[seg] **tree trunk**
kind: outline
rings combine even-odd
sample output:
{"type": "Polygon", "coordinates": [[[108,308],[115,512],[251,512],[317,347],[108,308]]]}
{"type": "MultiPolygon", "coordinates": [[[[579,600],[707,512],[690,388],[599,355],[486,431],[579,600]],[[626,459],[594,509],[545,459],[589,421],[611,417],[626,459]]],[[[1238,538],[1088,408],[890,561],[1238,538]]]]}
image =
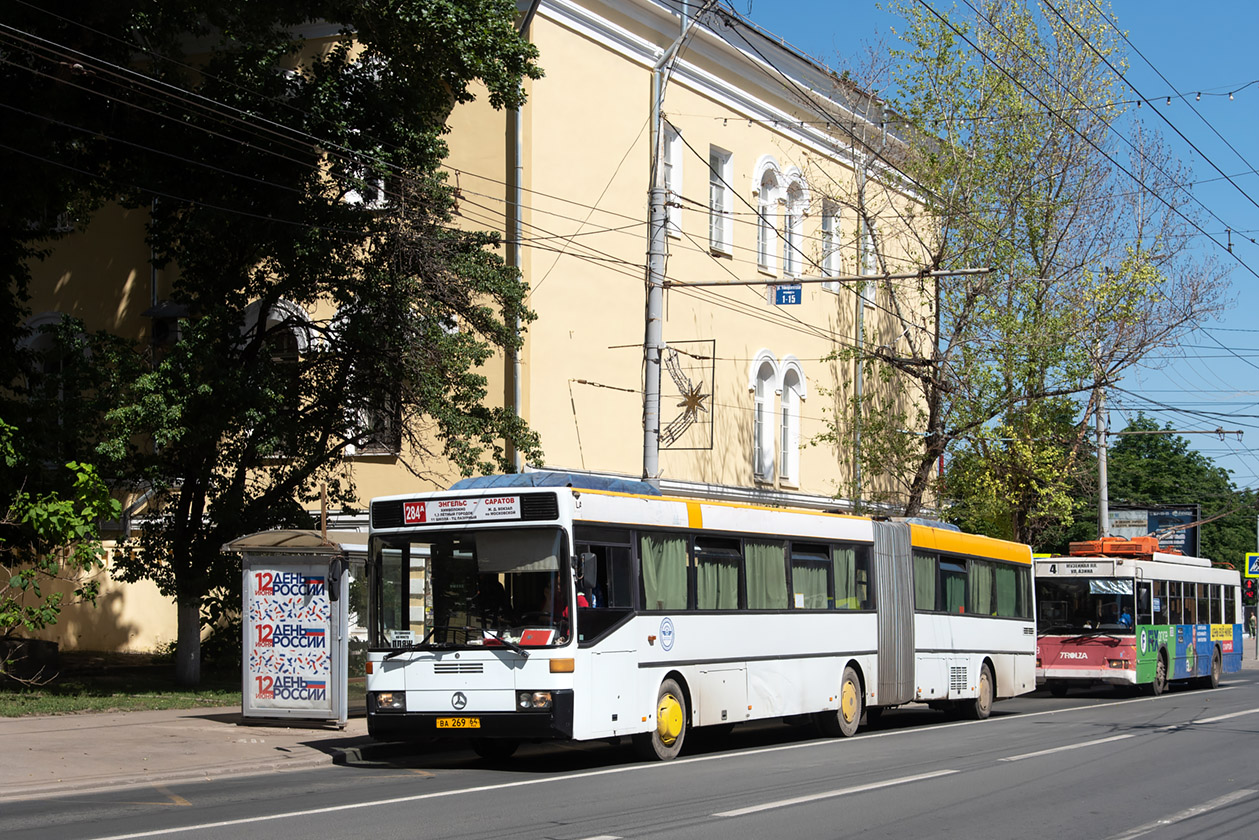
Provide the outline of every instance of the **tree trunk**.
{"type": "Polygon", "coordinates": [[[200,683],[201,645],[200,635],[201,631],[199,603],[185,603],[181,600],[178,604],[177,621],[177,637],[175,657],[175,681],[179,686],[194,687],[200,683]]]}

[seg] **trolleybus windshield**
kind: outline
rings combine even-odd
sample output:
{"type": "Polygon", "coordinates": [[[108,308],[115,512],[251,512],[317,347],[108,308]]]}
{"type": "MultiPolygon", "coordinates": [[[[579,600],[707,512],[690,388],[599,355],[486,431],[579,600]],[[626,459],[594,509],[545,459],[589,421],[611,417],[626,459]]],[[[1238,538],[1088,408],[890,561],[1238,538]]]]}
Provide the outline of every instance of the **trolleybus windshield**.
{"type": "Polygon", "coordinates": [[[1096,578],[1040,578],[1036,582],[1037,624],[1039,633],[1057,635],[1103,631],[1132,632],[1135,614],[1134,588],[1132,579],[1096,578]]]}

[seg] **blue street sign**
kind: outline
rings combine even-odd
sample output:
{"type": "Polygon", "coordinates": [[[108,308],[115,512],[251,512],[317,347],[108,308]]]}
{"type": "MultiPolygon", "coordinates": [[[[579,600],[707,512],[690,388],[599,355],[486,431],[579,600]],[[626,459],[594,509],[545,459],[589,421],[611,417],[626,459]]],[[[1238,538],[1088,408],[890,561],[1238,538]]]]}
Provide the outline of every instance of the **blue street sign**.
{"type": "Polygon", "coordinates": [[[781,285],[775,286],[775,305],[797,305],[802,303],[802,289],[800,284],[794,284],[790,285],[781,285]]]}
{"type": "Polygon", "coordinates": [[[1259,578],[1259,553],[1246,553],[1246,566],[1245,577],[1259,578]]]}

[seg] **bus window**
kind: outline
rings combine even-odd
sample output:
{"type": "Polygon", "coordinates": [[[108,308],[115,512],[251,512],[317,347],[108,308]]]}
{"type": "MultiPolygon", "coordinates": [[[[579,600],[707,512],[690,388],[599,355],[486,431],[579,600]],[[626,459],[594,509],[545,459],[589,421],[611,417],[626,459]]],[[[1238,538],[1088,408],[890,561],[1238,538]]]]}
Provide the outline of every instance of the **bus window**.
{"type": "Polygon", "coordinates": [[[1152,605],[1153,625],[1164,625],[1169,624],[1169,605],[1168,586],[1166,582],[1160,580],[1152,581],[1153,588],[1153,601],[1152,605]]]}
{"type": "Polygon", "coordinates": [[[1151,594],[1151,584],[1147,581],[1138,582],[1137,589],[1137,613],[1135,619],[1135,623],[1140,624],[1147,624],[1152,623],[1151,594]]]}
{"type": "Polygon", "coordinates": [[[835,601],[836,608],[844,610],[860,610],[872,608],[869,581],[869,550],[867,546],[833,546],[832,553],[835,575],[836,594],[835,601]]]}
{"type": "Polygon", "coordinates": [[[938,608],[944,612],[955,613],[964,613],[966,602],[966,587],[967,573],[965,565],[961,563],[942,560],[939,564],[940,574],[940,590],[941,598],[938,608]]]}
{"type": "Polygon", "coordinates": [[[1186,583],[1183,586],[1183,610],[1181,623],[1189,625],[1196,624],[1198,615],[1198,602],[1199,594],[1198,590],[1201,585],[1186,583]]]}
{"type": "Polygon", "coordinates": [[[746,572],[748,609],[788,609],[786,570],[786,549],[784,543],[746,539],[743,545],[743,554],[746,572]]]}
{"type": "Polygon", "coordinates": [[[687,568],[688,564],[687,543],[685,537],[663,534],[641,534],[640,539],[640,561],[642,581],[643,609],[648,610],[686,610],[688,605],[687,568]]]}
{"type": "Polygon", "coordinates": [[[914,552],[913,557],[914,587],[915,609],[919,611],[936,611],[936,559],[934,555],[914,552]]]}
{"type": "Polygon", "coordinates": [[[592,555],[594,560],[587,559],[583,564],[583,574],[579,591],[586,596],[587,604],[593,608],[619,607],[628,608],[632,606],[632,572],[629,546],[614,546],[578,543],[577,554],[592,555]]]}
{"type": "Polygon", "coordinates": [[[1232,624],[1237,623],[1236,612],[1235,607],[1236,603],[1237,587],[1227,586],[1223,586],[1223,610],[1222,623],[1227,624],[1232,624]]]}
{"type": "Polygon", "coordinates": [[[1167,584],[1168,589],[1169,611],[1169,624],[1177,625],[1182,623],[1182,609],[1181,584],[1177,581],[1169,581],[1167,584]]]}
{"type": "Polygon", "coordinates": [[[1222,615],[1223,611],[1222,600],[1222,585],[1209,585],[1210,607],[1210,623],[1214,624],[1218,624],[1222,623],[1222,615]]]}
{"type": "Polygon", "coordinates": [[[791,563],[793,606],[798,609],[813,610],[825,610],[831,607],[831,591],[832,563],[826,546],[792,542],[791,547],[791,563]]]}
{"type": "Polygon", "coordinates": [[[1029,617],[1027,593],[1030,569],[1016,567],[1008,564],[979,560],[970,560],[970,610],[973,614],[982,615],[1025,618],[1029,617]]]}
{"type": "Polygon", "coordinates": [[[739,608],[740,572],[743,563],[738,540],[701,536],[696,538],[695,553],[695,572],[696,610],[735,610],[739,608]]]}

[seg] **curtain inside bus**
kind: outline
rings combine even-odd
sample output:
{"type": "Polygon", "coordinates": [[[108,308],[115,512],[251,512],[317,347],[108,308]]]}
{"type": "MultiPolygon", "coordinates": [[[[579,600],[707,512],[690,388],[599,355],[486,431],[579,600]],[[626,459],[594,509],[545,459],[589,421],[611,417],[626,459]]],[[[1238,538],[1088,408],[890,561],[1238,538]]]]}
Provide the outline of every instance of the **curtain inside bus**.
{"type": "Polygon", "coordinates": [[[749,609],[786,609],[788,605],[787,593],[785,544],[780,542],[761,542],[746,540],[743,549],[746,563],[747,585],[747,600],[749,609]]]}
{"type": "Polygon", "coordinates": [[[934,556],[915,552],[913,558],[915,609],[922,611],[936,611],[936,560],[934,556]]]}
{"type": "Polygon", "coordinates": [[[736,610],[739,606],[739,583],[742,558],[737,540],[706,537],[696,539],[695,553],[696,569],[696,608],[702,610],[736,610]]]}
{"type": "Polygon", "coordinates": [[[664,535],[642,534],[640,540],[640,553],[644,594],[644,610],[683,610],[687,608],[687,546],[684,538],[664,535]]]}
{"type": "Polygon", "coordinates": [[[830,606],[829,593],[830,562],[825,545],[808,545],[792,542],[792,584],[796,608],[810,610],[827,610],[830,606]]]}

